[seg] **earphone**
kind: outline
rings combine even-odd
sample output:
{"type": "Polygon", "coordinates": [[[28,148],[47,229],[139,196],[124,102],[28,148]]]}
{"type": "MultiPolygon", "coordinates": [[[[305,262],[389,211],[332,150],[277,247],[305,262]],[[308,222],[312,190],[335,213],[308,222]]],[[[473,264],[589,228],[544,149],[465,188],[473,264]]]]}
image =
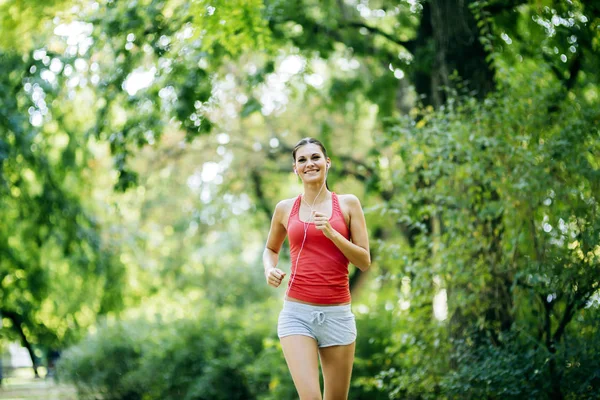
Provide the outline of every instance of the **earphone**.
{"type": "MultiPolygon", "coordinates": [[[[314,206],[324,186],[326,186],[328,171],[330,164],[327,162],[325,178],[323,183],[321,187],[314,200],[312,205],[309,205],[305,200],[305,203],[309,206],[310,210],[310,214],[309,221],[305,222],[301,221],[304,225],[304,234],[301,246],[296,259],[296,268],[294,273],[292,274],[290,282],[286,291],[285,296],[287,296],[292,286],[295,277],[298,271],[298,265],[299,259],[305,243],[307,236],[307,232],[313,217],[314,210],[314,206]]],[[[300,214],[300,209],[298,209],[298,219],[300,222],[299,212],[300,214]]],[[[294,168],[294,172],[298,175],[298,173],[294,168]]],[[[301,198],[304,200],[304,197],[301,198]]]]}

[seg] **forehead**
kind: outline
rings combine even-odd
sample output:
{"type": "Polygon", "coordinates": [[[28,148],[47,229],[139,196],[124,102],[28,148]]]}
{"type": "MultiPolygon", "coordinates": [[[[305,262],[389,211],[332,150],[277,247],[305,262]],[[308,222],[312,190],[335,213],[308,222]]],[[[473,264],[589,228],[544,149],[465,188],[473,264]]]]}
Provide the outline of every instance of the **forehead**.
{"type": "Polygon", "coordinates": [[[316,153],[323,155],[323,153],[319,145],[313,143],[309,143],[300,147],[296,152],[296,159],[297,159],[303,156],[307,157],[311,156],[316,153]]]}

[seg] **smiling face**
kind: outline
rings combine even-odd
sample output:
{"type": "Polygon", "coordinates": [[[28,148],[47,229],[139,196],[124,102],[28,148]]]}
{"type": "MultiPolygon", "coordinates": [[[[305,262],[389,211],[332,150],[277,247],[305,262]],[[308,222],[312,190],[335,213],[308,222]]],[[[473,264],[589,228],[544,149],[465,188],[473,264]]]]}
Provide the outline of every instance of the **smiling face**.
{"type": "Polygon", "coordinates": [[[312,143],[308,143],[298,148],[295,155],[295,159],[294,168],[303,181],[310,182],[322,180],[325,178],[327,171],[327,167],[330,161],[329,159],[325,157],[319,145],[312,143]]]}

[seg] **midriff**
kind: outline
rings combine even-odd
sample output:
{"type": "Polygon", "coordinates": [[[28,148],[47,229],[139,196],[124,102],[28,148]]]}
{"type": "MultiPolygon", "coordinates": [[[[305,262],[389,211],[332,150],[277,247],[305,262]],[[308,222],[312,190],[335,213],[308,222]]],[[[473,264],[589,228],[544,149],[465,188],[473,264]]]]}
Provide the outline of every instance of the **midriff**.
{"type": "Polygon", "coordinates": [[[309,305],[326,307],[331,306],[337,306],[351,304],[351,302],[347,302],[330,304],[324,304],[309,302],[304,301],[287,296],[286,295],[285,300],[300,303],[309,305]]]}

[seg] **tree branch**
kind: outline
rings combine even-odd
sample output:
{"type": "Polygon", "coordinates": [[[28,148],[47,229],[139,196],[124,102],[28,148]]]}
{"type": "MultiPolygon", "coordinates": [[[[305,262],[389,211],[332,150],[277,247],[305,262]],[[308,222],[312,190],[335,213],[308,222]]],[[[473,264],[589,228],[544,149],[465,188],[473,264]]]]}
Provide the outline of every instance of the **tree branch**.
{"type": "Polygon", "coordinates": [[[576,82],[579,73],[582,67],[582,55],[581,50],[575,57],[571,63],[568,70],[569,74],[569,78],[565,78],[564,72],[554,64],[553,60],[549,55],[544,53],[543,57],[546,62],[550,67],[555,76],[558,80],[562,82],[567,90],[571,90],[574,86],[576,82]]]}
{"type": "Polygon", "coordinates": [[[261,177],[259,173],[255,168],[250,173],[251,180],[253,184],[254,192],[255,196],[258,201],[258,207],[266,216],[270,221],[271,216],[271,212],[272,208],[265,197],[264,194],[261,177]]]}
{"type": "Polygon", "coordinates": [[[13,329],[17,331],[23,345],[27,350],[29,354],[31,359],[35,377],[39,378],[37,357],[35,355],[33,348],[26,335],[22,327],[24,323],[23,319],[19,314],[15,312],[10,310],[2,309],[0,313],[6,317],[11,320],[13,329]]]}
{"type": "MultiPolygon", "coordinates": [[[[338,30],[334,30],[319,24],[314,21],[301,21],[291,18],[283,19],[269,22],[269,26],[272,31],[277,31],[277,25],[289,22],[294,22],[299,24],[306,28],[307,32],[309,29],[315,36],[322,35],[328,36],[335,41],[348,46],[348,40],[340,34],[338,30]]],[[[361,46],[360,53],[364,55],[368,55],[376,57],[381,60],[382,60],[386,66],[389,62],[398,61],[397,56],[391,54],[384,49],[378,48],[374,48],[374,46],[365,45],[361,46]]],[[[401,42],[394,38],[393,41],[407,48],[407,49],[416,47],[409,42],[401,42]]],[[[310,49],[310,45],[307,47],[306,43],[300,43],[294,38],[290,38],[290,40],[301,48],[310,49]]],[[[338,26],[341,28],[347,27],[352,29],[352,26],[342,24],[338,26]]]]}
{"type": "Polygon", "coordinates": [[[530,209],[531,215],[529,220],[531,232],[533,240],[534,247],[538,263],[540,263],[542,259],[542,254],[535,229],[535,224],[534,220],[533,211],[530,206],[530,209]]]}
{"type": "Polygon", "coordinates": [[[578,75],[582,67],[582,52],[580,51],[574,59],[569,68],[569,77],[565,83],[566,89],[568,90],[572,89],[575,84],[578,75]]]}
{"type": "Polygon", "coordinates": [[[538,294],[543,304],[544,308],[544,330],[546,339],[545,343],[547,348],[551,353],[555,353],[554,343],[551,331],[551,312],[553,307],[552,303],[547,301],[543,294],[538,294]]]}
{"type": "Polygon", "coordinates": [[[595,292],[595,290],[591,290],[584,294],[579,295],[572,299],[568,302],[564,312],[563,317],[553,336],[553,340],[555,343],[559,341],[564,333],[567,326],[574,316],[577,311],[584,305],[595,292]]]}
{"type": "Polygon", "coordinates": [[[498,14],[502,12],[511,10],[520,5],[528,3],[526,0],[506,0],[504,1],[499,1],[491,3],[483,7],[484,10],[494,15],[498,14]]]}
{"type": "Polygon", "coordinates": [[[354,28],[363,28],[367,30],[371,33],[384,37],[390,41],[398,45],[402,46],[412,53],[413,53],[415,49],[416,41],[412,40],[406,41],[402,41],[397,38],[391,34],[383,31],[378,28],[370,26],[362,22],[354,21],[356,22],[349,22],[341,24],[340,25],[341,28],[345,28],[349,27],[354,28]]]}

